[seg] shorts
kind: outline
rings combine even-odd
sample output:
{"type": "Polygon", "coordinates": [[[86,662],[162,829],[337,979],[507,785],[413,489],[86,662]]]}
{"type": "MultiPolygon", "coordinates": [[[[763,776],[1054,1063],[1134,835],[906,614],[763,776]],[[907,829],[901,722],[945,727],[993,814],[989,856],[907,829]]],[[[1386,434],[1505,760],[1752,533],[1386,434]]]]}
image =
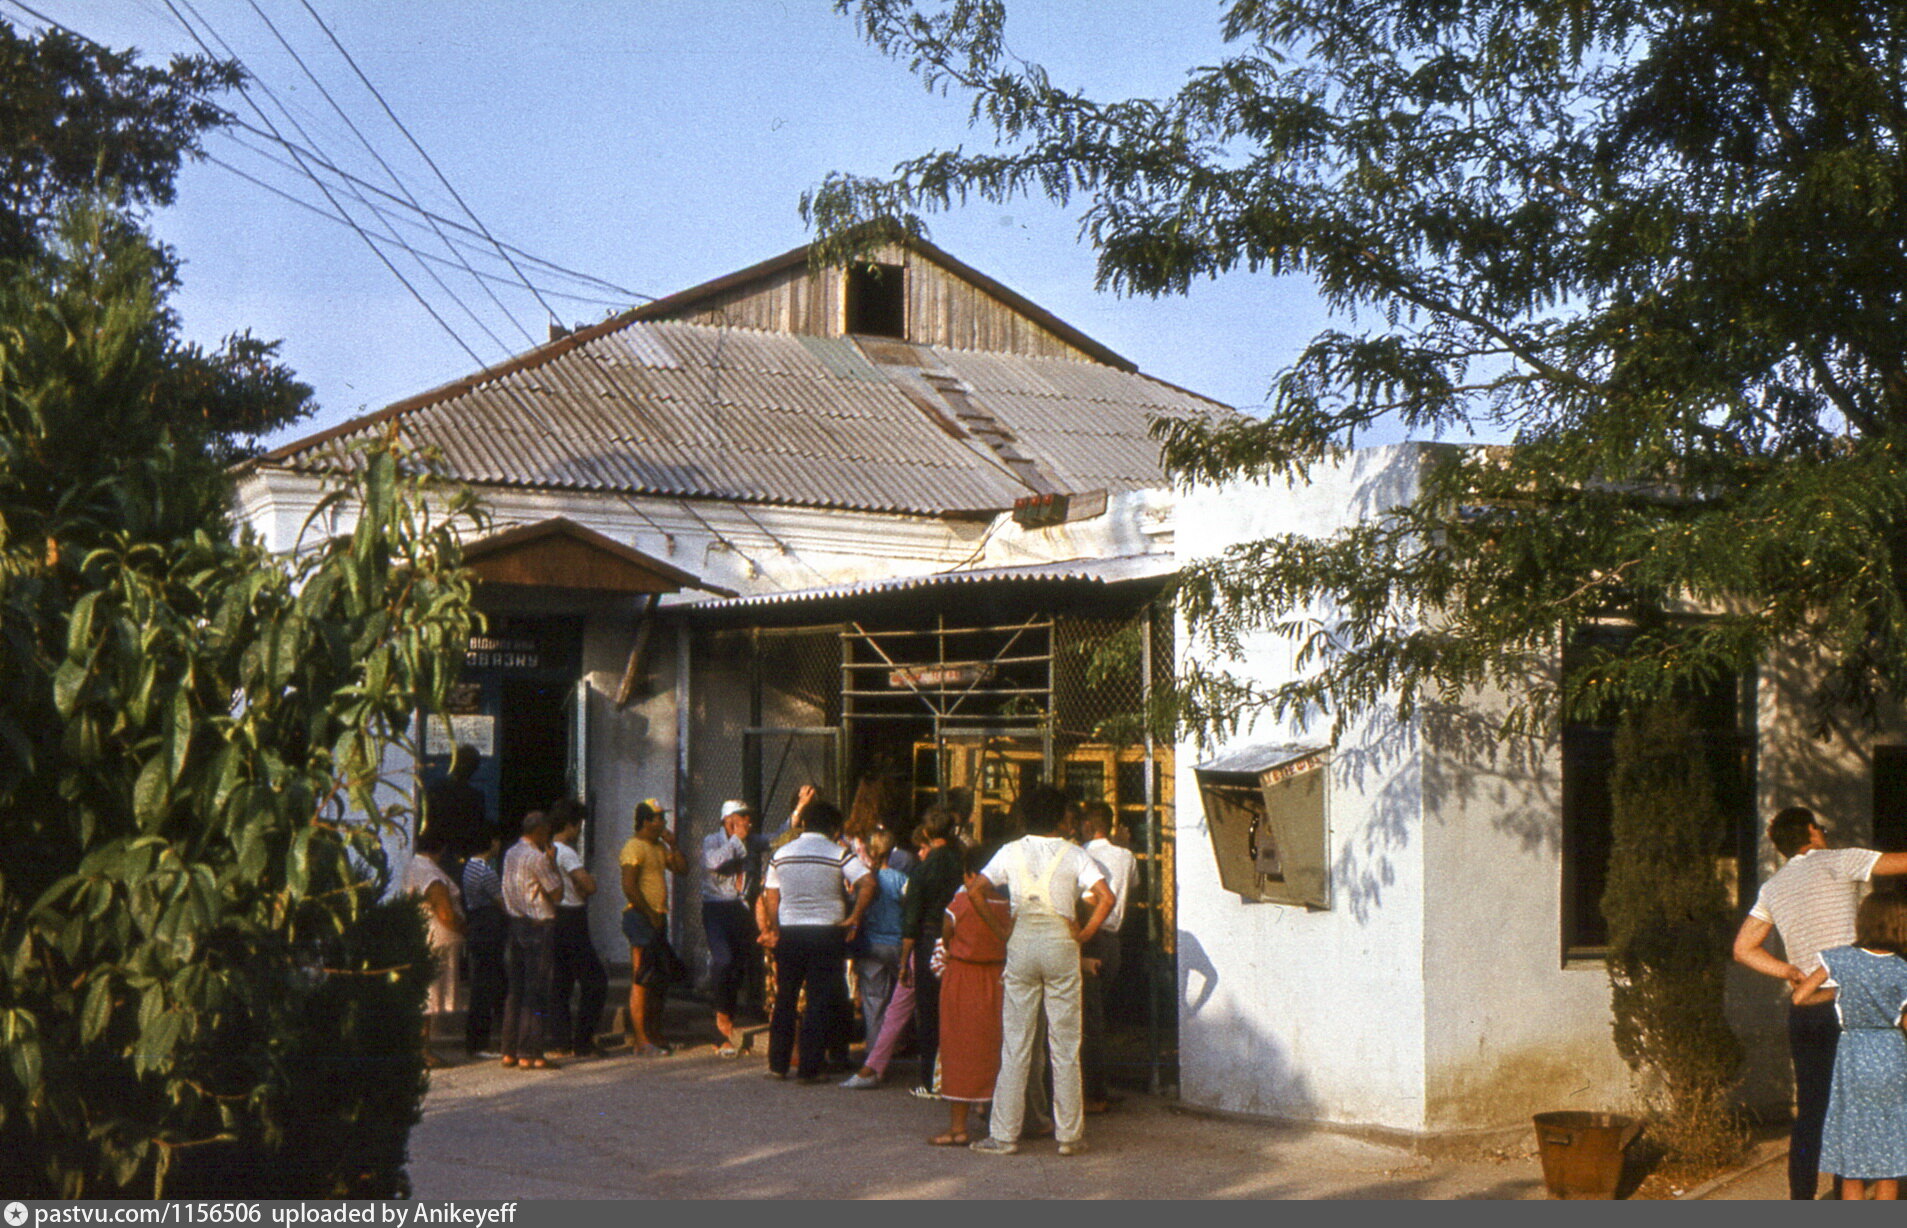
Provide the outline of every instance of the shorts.
{"type": "Polygon", "coordinates": [[[632,949],[647,947],[659,933],[650,920],[641,910],[631,906],[625,908],[621,918],[622,929],[632,949]]]}

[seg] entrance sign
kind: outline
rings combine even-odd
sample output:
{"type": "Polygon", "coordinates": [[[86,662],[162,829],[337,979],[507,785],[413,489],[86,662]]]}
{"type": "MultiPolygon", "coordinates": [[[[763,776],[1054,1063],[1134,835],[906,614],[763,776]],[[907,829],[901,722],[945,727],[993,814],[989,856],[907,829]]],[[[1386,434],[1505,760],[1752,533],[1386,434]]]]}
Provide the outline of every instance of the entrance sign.
{"type": "Polygon", "coordinates": [[[960,686],[971,686],[991,679],[995,672],[993,665],[912,666],[893,669],[888,674],[888,685],[895,688],[932,689],[960,686]]]}
{"type": "Polygon", "coordinates": [[[473,669],[534,670],[542,668],[543,662],[542,646],[537,638],[523,636],[478,635],[470,638],[466,659],[466,666],[473,669]]]}

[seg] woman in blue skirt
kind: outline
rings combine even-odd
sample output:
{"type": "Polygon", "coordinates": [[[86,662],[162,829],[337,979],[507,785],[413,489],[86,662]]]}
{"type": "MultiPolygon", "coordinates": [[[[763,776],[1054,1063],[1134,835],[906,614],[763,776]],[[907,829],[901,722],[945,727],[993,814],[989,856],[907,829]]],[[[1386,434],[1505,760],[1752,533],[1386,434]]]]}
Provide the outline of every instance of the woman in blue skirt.
{"type": "Polygon", "coordinates": [[[1833,1000],[1842,1030],[1837,1048],[1820,1167],[1841,1177],[1843,1200],[1862,1200],[1871,1181],[1875,1199],[1898,1199],[1898,1177],[1907,1171],[1907,1034],[1902,1014],[1907,1005],[1907,960],[1900,956],[1907,943],[1907,895],[1884,889],[1864,899],[1857,912],[1855,944],[1822,951],[1822,965],[1796,988],[1793,1000],[1800,1006],[1833,1000]]]}

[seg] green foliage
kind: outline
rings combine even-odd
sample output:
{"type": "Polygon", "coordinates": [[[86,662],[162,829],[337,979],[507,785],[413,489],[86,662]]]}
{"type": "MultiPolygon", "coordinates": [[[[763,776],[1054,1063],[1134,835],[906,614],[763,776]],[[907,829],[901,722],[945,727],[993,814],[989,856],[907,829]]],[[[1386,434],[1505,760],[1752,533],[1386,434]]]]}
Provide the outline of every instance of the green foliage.
{"type": "Polygon", "coordinates": [[[139,64],[134,51],[114,51],[54,29],[23,38],[9,22],[0,19],[0,260],[18,259],[32,251],[64,205],[77,197],[106,193],[119,205],[168,204],[174,197],[174,178],[184,158],[198,154],[199,135],[231,118],[210,98],[243,81],[236,63],[178,56],[164,69],[139,64]]]}
{"type": "Polygon", "coordinates": [[[24,39],[0,19],[0,263],[29,265],[26,278],[67,289],[69,299],[86,303],[116,288],[84,284],[101,271],[88,258],[76,257],[58,219],[77,208],[92,211],[114,245],[146,245],[151,255],[143,262],[130,256],[115,265],[118,276],[152,280],[156,310],[148,313],[144,343],[162,348],[166,360],[140,395],[161,408],[171,430],[188,446],[210,450],[214,461],[230,463],[256,450],[257,440],[312,413],[311,391],[277,360],[278,345],[243,332],[228,336],[214,350],[179,339],[179,320],[164,304],[176,284],[177,263],[171,251],[151,244],[134,223],[133,209],[172,201],[175,177],[183,159],[198,155],[201,134],[231,119],[210,97],[243,81],[237,64],[180,56],[164,69],[141,65],[132,51],[114,51],[52,29],[24,39]]]}
{"type": "Polygon", "coordinates": [[[1734,909],[1716,868],[1733,863],[1731,825],[1717,801],[1709,762],[1685,708],[1667,701],[1623,722],[1617,733],[1612,781],[1612,846],[1607,884],[1601,905],[1609,926],[1614,1040],[1631,1068],[1646,1074],[1655,1108],[1655,1133],[1673,1156],[1697,1164],[1719,1164],[1738,1158],[1746,1138],[1728,1099],[1744,1050],[1725,1019],[1724,1007],[1734,909]]]}
{"type": "Polygon", "coordinates": [[[1894,0],[1599,0],[1229,0],[1222,15],[1231,51],[1166,98],[1101,101],[1062,86],[1009,49],[1001,0],[840,0],[876,45],[907,61],[931,88],[966,92],[996,149],[928,153],[877,179],[836,174],[803,200],[835,256],[851,254],[877,217],[918,231],[921,212],[1030,194],[1079,203],[1102,287],[1138,294],[1188,293],[1200,279],[1237,270],[1308,275],[1339,318],[1274,379],[1267,415],[1159,423],[1168,460],[1186,481],[1298,475],[1386,423],[1420,438],[1464,430],[1514,439],[1515,448],[1436,451],[1418,498],[1322,542],[1286,536],[1247,544],[1184,577],[1194,634],[1217,647],[1267,628],[1298,638],[1307,676],[1264,694],[1214,671],[1186,680],[1193,717],[1223,723],[1247,703],[1305,716],[1441,698],[1489,683],[1522,700],[1511,727],[1608,702],[1641,707],[1692,681],[1737,673],[1795,640],[1822,652],[1818,706],[1868,708],[1907,689],[1906,521],[1907,319],[1897,302],[1907,275],[1907,5],[1894,0]],[[1547,675],[1578,627],[1614,616],[1639,621],[1693,608],[1717,615],[1694,635],[1659,638],[1597,679],[1547,675]]]}
{"type": "Polygon", "coordinates": [[[313,524],[356,514],[349,528],[282,560],[225,521],[230,490],[201,439],[179,429],[164,400],[178,352],[161,299],[167,282],[148,245],[94,213],[66,234],[55,280],[36,262],[15,263],[0,291],[0,1037],[0,1186],[22,1197],[141,1195],[387,1196],[404,1192],[403,1141],[421,1097],[421,1001],[430,959],[414,904],[380,901],[390,877],[381,840],[406,805],[379,788],[385,748],[419,705],[439,702],[467,642],[472,614],[454,531],[468,508],[432,511],[418,467],[392,442],[368,452],[350,482],[319,505],[313,524]]]}

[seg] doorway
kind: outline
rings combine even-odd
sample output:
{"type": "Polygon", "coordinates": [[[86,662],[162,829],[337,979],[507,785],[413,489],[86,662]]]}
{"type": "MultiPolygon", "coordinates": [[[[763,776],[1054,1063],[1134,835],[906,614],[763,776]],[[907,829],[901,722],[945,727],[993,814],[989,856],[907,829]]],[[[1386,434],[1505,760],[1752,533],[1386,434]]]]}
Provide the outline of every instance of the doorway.
{"type": "Polygon", "coordinates": [[[498,745],[498,814],[506,839],[519,829],[521,818],[529,810],[545,807],[568,792],[569,726],[570,688],[558,683],[512,678],[502,679],[498,745]]]}

